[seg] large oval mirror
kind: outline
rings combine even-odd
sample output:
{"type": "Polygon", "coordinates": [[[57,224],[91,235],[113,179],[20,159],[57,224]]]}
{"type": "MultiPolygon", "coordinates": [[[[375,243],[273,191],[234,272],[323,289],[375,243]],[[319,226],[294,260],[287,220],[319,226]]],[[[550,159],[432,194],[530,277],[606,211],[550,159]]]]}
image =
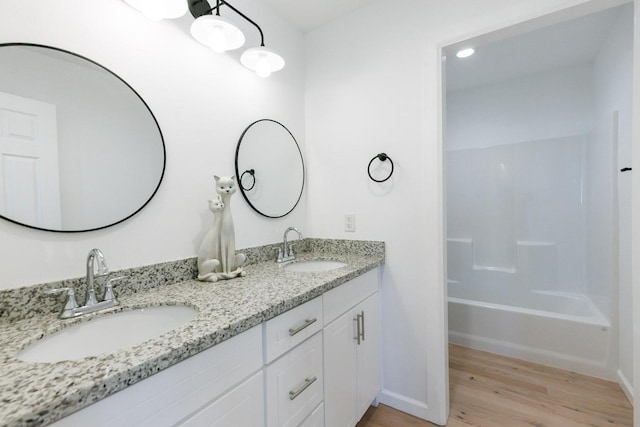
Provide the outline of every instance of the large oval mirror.
{"type": "Polygon", "coordinates": [[[119,223],[141,210],[155,194],[163,177],[165,166],[165,149],[162,134],[154,116],[142,98],[123,80],[100,64],[68,51],[35,44],[12,43],[0,45],[0,217],[25,226],[50,231],[74,232],[95,230],[119,223]]]}
{"type": "Polygon", "coordinates": [[[293,210],[301,198],[304,184],[304,164],[301,152],[297,142],[290,131],[283,125],[276,121],[269,119],[262,119],[253,123],[246,128],[239,140],[236,151],[235,164],[236,175],[241,192],[245,199],[254,210],[264,216],[272,218],[277,218],[285,216],[293,210]]]}

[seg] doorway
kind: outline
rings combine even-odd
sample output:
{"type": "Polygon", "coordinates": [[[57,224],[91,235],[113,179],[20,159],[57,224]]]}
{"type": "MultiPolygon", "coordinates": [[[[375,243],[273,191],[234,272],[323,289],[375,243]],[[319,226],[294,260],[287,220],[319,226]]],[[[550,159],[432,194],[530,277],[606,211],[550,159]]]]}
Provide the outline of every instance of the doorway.
{"type": "Polygon", "coordinates": [[[444,97],[446,101],[443,151],[446,195],[446,243],[449,339],[454,343],[617,381],[631,400],[633,371],[633,316],[631,292],[631,174],[626,170],[631,164],[633,53],[633,4],[627,4],[543,26],[526,23],[443,47],[446,56],[444,97]],[[461,48],[475,47],[475,54],[464,59],[454,56],[461,48]]]}

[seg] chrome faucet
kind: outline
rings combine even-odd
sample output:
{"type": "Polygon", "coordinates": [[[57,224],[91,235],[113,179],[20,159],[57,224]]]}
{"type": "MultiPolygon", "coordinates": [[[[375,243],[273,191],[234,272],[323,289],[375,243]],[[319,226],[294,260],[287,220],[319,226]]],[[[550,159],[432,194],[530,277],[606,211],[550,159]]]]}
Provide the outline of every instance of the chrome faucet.
{"type": "Polygon", "coordinates": [[[86,265],[86,301],[85,306],[91,306],[98,303],[95,293],[95,287],[94,274],[100,277],[108,275],[109,273],[103,254],[99,249],[93,248],[88,255],[86,265]],[[94,272],[94,260],[97,264],[97,273],[94,272]]]}
{"type": "Polygon", "coordinates": [[[96,297],[95,282],[95,277],[107,276],[109,273],[103,254],[99,249],[92,249],[88,255],[86,265],[87,268],[86,283],[87,294],[85,306],[79,306],[75,297],[75,292],[73,288],[69,287],[58,288],[45,291],[45,294],[51,295],[55,294],[66,293],[66,298],[65,303],[58,317],[62,319],[75,318],[90,313],[117,306],[119,302],[116,297],[113,290],[114,282],[125,278],[128,276],[122,276],[109,279],[105,284],[105,293],[102,301],[98,301],[96,297]],[[93,270],[97,266],[97,273],[93,270]]]}
{"type": "Polygon", "coordinates": [[[282,248],[279,248],[277,257],[276,262],[280,263],[293,260],[295,259],[295,255],[293,251],[293,245],[288,244],[287,236],[290,231],[295,231],[298,235],[298,240],[303,239],[302,233],[295,227],[288,227],[284,233],[283,240],[283,244],[282,248]]]}

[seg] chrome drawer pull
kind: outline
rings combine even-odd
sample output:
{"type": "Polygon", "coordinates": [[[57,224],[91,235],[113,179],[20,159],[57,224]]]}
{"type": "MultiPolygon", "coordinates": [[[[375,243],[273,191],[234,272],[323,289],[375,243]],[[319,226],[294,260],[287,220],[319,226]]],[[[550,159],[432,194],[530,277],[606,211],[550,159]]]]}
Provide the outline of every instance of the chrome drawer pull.
{"type": "Polygon", "coordinates": [[[295,328],[290,328],[289,331],[289,335],[292,336],[296,335],[298,333],[312,324],[317,321],[317,318],[314,318],[310,319],[305,319],[304,323],[301,325],[295,328]]]}
{"type": "Polygon", "coordinates": [[[361,337],[362,341],[365,341],[365,315],[364,311],[361,311],[361,315],[360,316],[362,324],[361,329],[361,337]]]}
{"type": "Polygon", "coordinates": [[[356,323],[356,337],[353,339],[357,341],[357,345],[360,345],[361,343],[361,325],[360,320],[361,314],[357,314],[355,318],[353,319],[356,323]]]}
{"type": "Polygon", "coordinates": [[[315,376],[310,378],[309,377],[305,379],[305,383],[297,390],[293,390],[289,392],[289,396],[290,400],[294,400],[297,397],[312,384],[318,379],[315,376]]]}

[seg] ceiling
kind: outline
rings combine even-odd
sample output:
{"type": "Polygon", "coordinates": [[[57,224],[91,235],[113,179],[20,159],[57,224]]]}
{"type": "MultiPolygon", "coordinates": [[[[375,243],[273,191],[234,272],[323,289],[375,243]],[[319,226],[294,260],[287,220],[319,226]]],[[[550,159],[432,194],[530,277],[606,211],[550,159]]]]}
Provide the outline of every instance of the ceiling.
{"type": "Polygon", "coordinates": [[[451,52],[447,53],[446,68],[447,91],[467,89],[521,76],[529,75],[549,70],[590,63],[594,60],[610,31],[618,14],[628,12],[625,5],[542,28],[484,44],[477,39],[472,39],[462,43],[456,43],[456,47],[473,46],[477,52],[471,57],[460,59],[451,52]]]}
{"type": "MultiPolygon", "coordinates": [[[[541,72],[548,70],[593,62],[618,15],[628,4],[592,14],[525,32],[517,29],[527,25],[516,26],[506,32],[510,37],[500,33],[485,35],[457,44],[451,48],[466,44],[476,48],[476,54],[466,59],[458,59],[448,51],[446,66],[447,90],[460,90],[484,85],[498,81],[541,72]]],[[[266,0],[278,13],[303,32],[307,32],[314,29],[377,0],[266,0]]]]}
{"type": "Polygon", "coordinates": [[[279,14],[288,20],[301,31],[306,32],[311,30],[331,21],[340,16],[350,12],[376,0],[266,0],[279,14]]]}

